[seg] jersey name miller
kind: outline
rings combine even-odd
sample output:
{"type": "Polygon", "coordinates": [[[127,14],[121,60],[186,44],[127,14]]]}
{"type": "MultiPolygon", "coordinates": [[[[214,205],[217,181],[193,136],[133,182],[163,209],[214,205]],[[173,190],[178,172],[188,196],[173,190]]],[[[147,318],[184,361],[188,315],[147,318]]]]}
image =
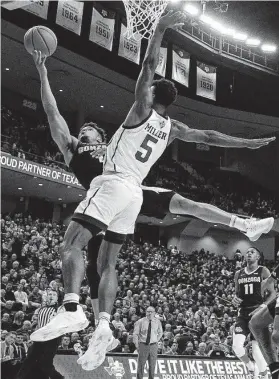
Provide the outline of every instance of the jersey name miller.
{"type": "Polygon", "coordinates": [[[247,277],[239,279],[238,278],[238,283],[240,284],[245,283],[260,282],[261,282],[261,277],[257,276],[259,277],[247,277]]]}
{"type": "Polygon", "coordinates": [[[146,131],[153,136],[160,139],[165,140],[167,136],[167,133],[163,132],[162,131],[157,129],[154,127],[149,123],[148,123],[145,128],[145,132],[146,131]]]}

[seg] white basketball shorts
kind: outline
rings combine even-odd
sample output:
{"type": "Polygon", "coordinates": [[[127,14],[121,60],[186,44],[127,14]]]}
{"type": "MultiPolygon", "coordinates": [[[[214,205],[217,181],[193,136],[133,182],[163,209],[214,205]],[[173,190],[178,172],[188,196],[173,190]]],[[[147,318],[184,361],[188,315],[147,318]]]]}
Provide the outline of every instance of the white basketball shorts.
{"type": "Polygon", "coordinates": [[[133,234],[136,220],[141,208],[142,202],[142,189],[131,181],[116,174],[107,174],[96,177],[91,183],[90,188],[87,193],[86,198],[78,205],[72,218],[73,220],[82,221],[96,226],[104,230],[108,230],[120,234],[133,234]]]}

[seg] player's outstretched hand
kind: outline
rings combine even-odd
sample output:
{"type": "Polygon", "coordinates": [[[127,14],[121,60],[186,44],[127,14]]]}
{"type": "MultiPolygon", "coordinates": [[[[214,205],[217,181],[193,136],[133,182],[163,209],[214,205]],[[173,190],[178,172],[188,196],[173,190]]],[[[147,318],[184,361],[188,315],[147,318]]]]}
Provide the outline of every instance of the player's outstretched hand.
{"type": "Polygon", "coordinates": [[[248,145],[246,146],[250,149],[257,149],[267,145],[272,142],[276,140],[276,137],[272,137],[268,138],[254,139],[248,140],[248,145]]]}
{"type": "Polygon", "coordinates": [[[242,299],[241,299],[235,295],[232,300],[232,304],[237,308],[239,307],[242,302],[242,299]]]}
{"type": "Polygon", "coordinates": [[[251,317],[258,312],[263,309],[267,308],[267,305],[263,303],[263,304],[260,305],[260,306],[250,313],[249,312],[249,316],[251,316],[251,317]]]}
{"type": "Polygon", "coordinates": [[[159,19],[158,27],[164,30],[165,30],[168,28],[178,29],[182,27],[184,25],[186,18],[185,14],[184,13],[179,11],[175,12],[171,10],[166,15],[162,16],[160,20],[159,19]]]}
{"type": "Polygon", "coordinates": [[[43,55],[42,56],[42,52],[35,49],[32,55],[34,60],[34,62],[39,73],[40,74],[48,73],[46,68],[45,63],[47,57],[43,55]]]}

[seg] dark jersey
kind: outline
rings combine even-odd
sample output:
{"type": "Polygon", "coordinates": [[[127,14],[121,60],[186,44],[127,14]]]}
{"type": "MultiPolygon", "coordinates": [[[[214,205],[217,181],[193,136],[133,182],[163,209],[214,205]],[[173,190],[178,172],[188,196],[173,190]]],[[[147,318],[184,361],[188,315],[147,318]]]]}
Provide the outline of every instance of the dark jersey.
{"type": "Polygon", "coordinates": [[[244,301],[241,303],[241,309],[249,308],[252,307],[257,306],[263,303],[263,298],[261,293],[261,289],[262,277],[263,266],[259,266],[256,270],[248,274],[246,271],[246,268],[241,269],[238,278],[239,292],[238,297],[244,301]]]}
{"type": "Polygon", "coordinates": [[[96,151],[103,150],[104,144],[91,144],[79,142],[69,165],[75,175],[82,186],[87,190],[90,188],[90,184],[93,179],[97,176],[102,174],[103,168],[103,164],[102,164],[104,156],[103,154],[96,154],[96,151]]]}

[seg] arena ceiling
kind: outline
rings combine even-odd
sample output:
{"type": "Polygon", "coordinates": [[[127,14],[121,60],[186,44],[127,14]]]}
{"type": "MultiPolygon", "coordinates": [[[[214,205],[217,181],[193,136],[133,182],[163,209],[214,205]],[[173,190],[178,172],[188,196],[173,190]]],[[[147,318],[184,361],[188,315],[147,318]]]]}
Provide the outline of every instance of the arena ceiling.
{"type": "MultiPolygon", "coordinates": [[[[134,90],[135,82],[131,79],[60,47],[59,46],[54,56],[48,59],[48,66],[50,81],[59,106],[63,111],[72,112],[83,109],[85,117],[90,117],[94,120],[103,121],[117,126],[123,121],[134,99],[134,90]]],[[[252,138],[275,133],[279,131],[278,119],[271,117],[267,118],[257,114],[257,122],[245,118],[245,112],[238,112],[239,120],[234,117],[235,111],[180,97],[177,102],[170,110],[170,116],[186,123],[191,127],[202,129],[212,128],[212,123],[216,130],[230,135],[248,137],[252,138]]],[[[24,30],[8,22],[3,20],[2,25],[2,86],[40,102],[40,85],[38,75],[31,56],[27,53],[23,45],[24,30]],[[9,71],[4,70],[9,67],[9,71]]]]}

